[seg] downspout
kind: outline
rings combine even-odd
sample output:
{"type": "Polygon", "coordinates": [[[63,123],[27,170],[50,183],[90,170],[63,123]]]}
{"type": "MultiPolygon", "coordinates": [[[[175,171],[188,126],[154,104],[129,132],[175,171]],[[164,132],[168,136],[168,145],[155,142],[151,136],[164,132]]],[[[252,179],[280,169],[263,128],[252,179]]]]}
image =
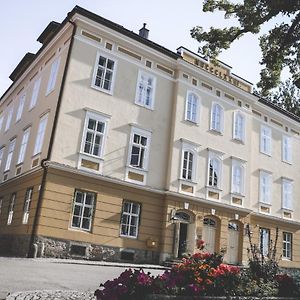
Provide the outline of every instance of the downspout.
{"type": "Polygon", "coordinates": [[[73,27],[70,45],[69,47],[61,85],[58,98],[53,124],[53,126],[50,138],[47,155],[41,162],[41,166],[43,169],[42,182],[41,180],[39,195],[38,197],[36,210],[33,223],[32,230],[30,238],[28,253],[27,257],[36,257],[38,248],[34,241],[37,234],[37,229],[40,219],[40,215],[42,204],[42,200],[44,196],[45,190],[45,184],[48,171],[47,166],[44,164],[50,159],[52,152],[53,144],[56,131],[58,118],[60,110],[63,93],[65,82],[70,60],[74,40],[74,36],[76,32],[77,26],[75,23],[69,20],[73,27]]]}

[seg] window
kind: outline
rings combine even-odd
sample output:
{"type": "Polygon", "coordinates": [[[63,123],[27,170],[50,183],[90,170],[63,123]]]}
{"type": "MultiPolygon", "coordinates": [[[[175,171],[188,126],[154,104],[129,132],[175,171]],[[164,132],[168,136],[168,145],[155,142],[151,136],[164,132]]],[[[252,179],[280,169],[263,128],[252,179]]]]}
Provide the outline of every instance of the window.
{"type": "MultiPolygon", "coordinates": [[[[57,57],[53,62],[51,66],[51,69],[49,78],[48,82],[46,95],[47,95],[52,92],[55,88],[56,81],[59,67],[60,63],[60,57],[57,57]]],[[[39,91],[35,92],[38,93],[38,92],[39,91]]],[[[37,95],[36,96],[37,98],[37,95]]]]}
{"type": "Polygon", "coordinates": [[[23,218],[22,222],[23,224],[27,224],[28,222],[30,208],[32,197],[33,192],[33,188],[31,187],[26,190],[24,203],[23,210],[23,218]]]}
{"type": "Polygon", "coordinates": [[[91,229],[92,222],[94,210],[94,205],[96,197],[95,193],[76,190],[75,191],[72,216],[72,227],[87,231],[90,231],[91,229]]]}
{"type": "Polygon", "coordinates": [[[18,159],[17,164],[23,163],[25,155],[28,142],[30,133],[30,128],[28,128],[24,131],[21,143],[19,155],[18,159]]]}
{"type": "Polygon", "coordinates": [[[140,204],[132,202],[126,201],[124,201],[123,204],[121,219],[121,224],[120,235],[123,236],[128,237],[137,238],[138,234],[139,219],[140,213],[140,204]]]}
{"type": "Polygon", "coordinates": [[[211,130],[218,131],[216,132],[222,133],[223,131],[224,114],[224,110],[221,105],[215,103],[212,105],[211,116],[211,130]]]}
{"type": "Polygon", "coordinates": [[[32,94],[30,103],[29,108],[30,111],[34,106],[35,108],[38,98],[38,96],[41,82],[41,78],[40,78],[36,80],[34,84],[32,94]]]}
{"type": "Polygon", "coordinates": [[[4,114],[2,111],[0,114],[0,131],[1,133],[4,118],[4,114]]]}
{"type": "Polygon", "coordinates": [[[10,127],[11,122],[13,113],[13,107],[11,103],[7,108],[7,118],[5,128],[5,132],[8,131],[8,130],[10,127]]]}
{"type": "Polygon", "coordinates": [[[193,176],[193,166],[194,156],[192,152],[188,151],[184,151],[183,154],[182,174],[182,178],[188,180],[192,180],[193,176]]]}
{"type": "Polygon", "coordinates": [[[3,159],[4,151],[5,147],[1,147],[3,148],[0,148],[0,167],[1,167],[3,159]]]}
{"type": "Polygon", "coordinates": [[[33,155],[35,155],[41,152],[44,138],[45,133],[48,119],[48,114],[47,114],[43,116],[42,117],[40,120],[35,144],[34,151],[33,155]]]}
{"type": "Polygon", "coordinates": [[[98,54],[96,63],[94,73],[93,83],[92,86],[101,90],[111,92],[113,87],[114,72],[115,70],[116,62],[113,60],[98,54]]]}
{"type": "Polygon", "coordinates": [[[9,145],[7,158],[5,168],[4,170],[5,172],[9,170],[11,165],[14,149],[15,147],[16,139],[12,139],[14,140],[11,140],[9,145]]]}
{"type": "Polygon", "coordinates": [[[283,178],[282,181],[282,208],[285,209],[292,210],[293,208],[293,189],[292,180],[290,180],[283,178]]]}
{"type": "Polygon", "coordinates": [[[271,204],[271,191],[272,175],[269,173],[264,171],[260,171],[260,190],[259,201],[266,204],[271,204]]]}
{"type": "Polygon", "coordinates": [[[129,164],[130,166],[146,170],[148,166],[149,149],[150,145],[150,139],[151,135],[150,132],[135,128],[133,128],[131,134],[130,151],[129,164]]]}
{"type": "Polygon", "coordinates": [[[193,92],[188,92],[186,100],[186,112],[185,116],[186,120],[196,123],[199,123],[199,108],[200,104],[199,103],[200,101],[196,94],[192,93],[193,92]]]}
{"type": "Polygon", "coordinates": [[[85,126],[83,135],[82,148],[82,152],[86,154],[98,157],[102,157],[103,155],[104,138],[106,127],[107,119],[100,115],[94,113],[88,112],[87,113],[85,122],[85,126]]]}
{"type": "Polygon", "coordinates": [[[156,78],[153,76],[147,73],[143,72],[140,71],[138,77],[138,81],[137,85],[135,103],[142,106],[152,109],[153,109],[154,103],[154,98],[155,88],[156,78]]]}
{"type": "Polygon", "coordinates": [[[18,122],[21,118],[23,112],[26,96],[25,94],[24,94],[20,97],[19,104],[16,117],[16,122],[18,122]]]}
{"type": "Polygon", "coordinates": [[[244,142],[245,140],[245,117],[242,113],[238,111],[239,112],[234,112],[234,120],[233,137],[235,139],[244,142]]]}
{"type": "Polygon", "coordinates": [[[260,228],[260,249],[262,253],[261,254],[265,256],[267,256],[269,253],[270,234],[270,230],[266,228],[260,228]]]}
{"type": "Polygon", "coordinates": [[[220,158],[216,155],[212,153],[211,152],[209,156],[208,169],[208,186],[211,187],[220,189],[221,185],[221,176],[222,162],[220,158]]]}
{"type": "Polygon", "coordinates": [[[283,136],[282,139],[282,160],[285,162],[291,163],[292,161],[292,142],[291,137],[285,136],[283,136]]]}
{"type": "Polygon", "coordinates": [[[234,159],[233,161],[232,159],[232,184],[231,189],[232,193],[241,194],[245,193],[244,192],[244,184],[245,170],[242,162],[234,159]]]}
{"type": "Polygon", "coordinates": [[[15,201],[16,197],[16,193],[13,193],[11,196],[9,205],[8,210],[8,216],[7,225],[10,225],[12,222],[14,210],[15,201]]]}
{"type": "Polygon", "coordinates": [[[262,125],[261,128],[260,145],[260,152],[265,153],[263,154],[271,155],[271,149],[272,143],[271,145],[272,133],[271,128],[267,127],[262,125]]]}
{"type": "Polygon", "coordinates": [[[283,233],[283,258],[286,259],[291,260],[292,258],[292,233],[284,232],[283,233]]]}

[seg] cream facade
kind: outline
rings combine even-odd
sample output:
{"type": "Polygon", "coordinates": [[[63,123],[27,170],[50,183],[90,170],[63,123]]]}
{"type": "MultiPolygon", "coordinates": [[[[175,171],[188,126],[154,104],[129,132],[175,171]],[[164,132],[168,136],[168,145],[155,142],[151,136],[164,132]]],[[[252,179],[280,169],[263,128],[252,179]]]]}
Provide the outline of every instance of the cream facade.
{"type": "Polygon", "coordinates": [[[147,40],[147,29],[142,28],[139,35],[76,6],[56,31],[46,30],[42,36],[47,41],[34,60],[1,98],[0,107],[0,125],[2,120],[0,155],[0,173],[4,176],[0,187],[0,236],[7,253],[63,257],[82,256],[90,259],[160,262],[197,251],[197,240],[205,239],[207,251],[225,251],[225,260],[233,265],[247,263],[248,231],[254,241],[266,254],[278,231],[277,255],[282,255],[281,265],[287,267],[300,267],[300,208],[296,198],[300,191],[296,183],[300,173],[297,151],[300,147],[300,120],[252,94],[251,84],[231,72],[231,67],[221,62],[217,67],[182,46],[175,53],[147,40]],[[19,122],[15,123],[19,109],[15,108],[10,129],[4,130],[12,108],[20,104],[25,99],[24,110],[19,122]],[[27,245],[22,253],[13,250],[20,242],[27,245]],[[25,106],[36,102],[29,111],[25,106]],[[35,79],[29,80],[38,71],[35,79]]]}

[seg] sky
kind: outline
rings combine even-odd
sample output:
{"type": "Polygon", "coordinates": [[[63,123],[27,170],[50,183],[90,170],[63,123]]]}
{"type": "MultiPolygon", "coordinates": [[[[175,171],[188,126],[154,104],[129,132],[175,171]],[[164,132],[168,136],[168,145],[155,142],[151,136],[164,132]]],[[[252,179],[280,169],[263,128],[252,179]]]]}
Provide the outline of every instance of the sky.
{"type": "MultiPolygon", "coordinates": [[[[222,13],[202,13],[202,0],[188,0],[184,1],[172,0],[154,0],[150,1],[132,0],[55,0],[48,1],[34,0],[3,0],[0,6],[0,35],[2,39],[0,50],[0,96],[4,93],[11,83],[9,76],[20,61],[27,52],[36,53],[41,45],[36,39],[48,24],[51,21],[61,22],[76,4],[137,33],[144,23],[148,23],[146,27],[150,30],[149,39],[175,52],[178,47],[183,46],[194,52],[198,50],[198,42],[190,37],[190,29],[198,25],[207,29],[211,26],[218,27],[229,26],[236,23],[224,19],[222,13]]],[[[229,50],[224,51],[219,58],[232,67],[232,72],[255,84],[259,81],[260,63],[261,55],[257,36],[248,34],[234,43],[229,50]]]]}

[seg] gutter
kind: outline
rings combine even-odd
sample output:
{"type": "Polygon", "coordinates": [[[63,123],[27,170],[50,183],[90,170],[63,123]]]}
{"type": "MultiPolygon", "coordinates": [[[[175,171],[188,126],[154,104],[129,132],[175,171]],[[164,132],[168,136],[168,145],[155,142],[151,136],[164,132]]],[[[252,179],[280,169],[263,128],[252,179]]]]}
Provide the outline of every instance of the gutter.
{"type": "Polygon", "coordinates": [[[53,124],[46,158],[42,159],[41,164],[42,169],[43,167],[43,173],[37,204],[36,210],[33,223],[32,228],[29,245],[28,253],[27,257],[34,257],[36,254],[34,242],[35,237],[37,234],[37,230],[40,218],[40,214],[41,210],[43,197],[45,192],[45,184],[48,171],[47,167],[44,163],[49,160],[52,154],[53,144],[57,127],[57,123],[61,105],[64,87],[65,85],[66,77],[70,61],[71,54],[74,41],[74,37],[76,32],[77,27],[75,23],[69,20],[69,22],[73,25],[73,29],[71,37],[71,40],[68,52],[61,85],[58,98],[53,124]]]}

